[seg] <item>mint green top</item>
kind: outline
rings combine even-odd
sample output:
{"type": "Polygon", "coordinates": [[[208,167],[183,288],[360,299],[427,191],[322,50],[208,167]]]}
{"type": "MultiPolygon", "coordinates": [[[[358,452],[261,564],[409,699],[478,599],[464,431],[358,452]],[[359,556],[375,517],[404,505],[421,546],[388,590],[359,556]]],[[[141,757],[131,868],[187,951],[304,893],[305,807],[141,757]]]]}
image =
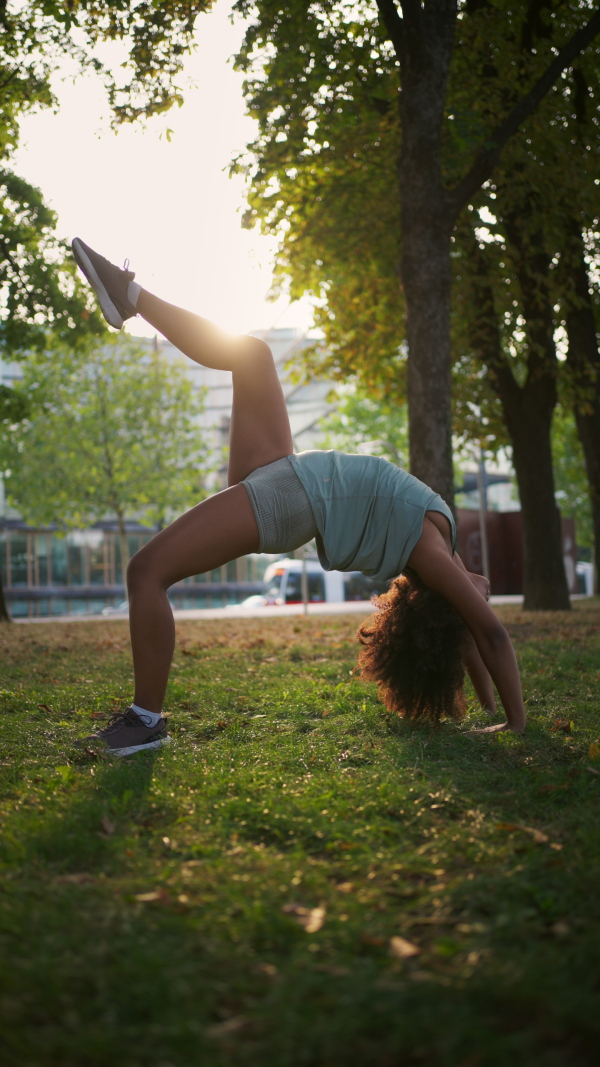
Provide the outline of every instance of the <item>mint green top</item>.
{"type": "Polygon", "coordinates": [[[427,486],[404,470],[379,457],[343,453],[330,450],[301,452],[288,457],[309,498],[318,531],[316,542],[320,562],[325,570],[358,571],[377,580],[387,580],[401,573],[421,535],[426,511],[436,511],[446,516],[450,525],[453,551],[456,543],[456,529],[452,512],[443,499],[427,486]]]}

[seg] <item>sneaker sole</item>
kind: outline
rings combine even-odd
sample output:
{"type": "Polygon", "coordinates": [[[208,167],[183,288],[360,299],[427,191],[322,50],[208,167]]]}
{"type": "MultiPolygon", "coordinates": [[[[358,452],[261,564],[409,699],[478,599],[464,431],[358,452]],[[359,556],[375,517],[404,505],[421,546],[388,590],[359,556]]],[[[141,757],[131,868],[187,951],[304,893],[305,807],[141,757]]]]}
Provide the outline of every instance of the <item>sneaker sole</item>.
{"type": "Polygon", "coordinates": [[[72,243],[72,250],[75,259],[96,293],[104,316],[110,325],[119,330],[123,327],[124,321],[118,312],[96,271],[91,261],[81,246],[79,241],[76,237],[72,243]]]}
{"type": "Polygon", "coordinates": [[[108,749],[105,755],[112,755],[120,757],[128,756],[139,752],[153,750],[170,743],[172,739],[170,735],[145,744],[117,749],[108,749]]]}

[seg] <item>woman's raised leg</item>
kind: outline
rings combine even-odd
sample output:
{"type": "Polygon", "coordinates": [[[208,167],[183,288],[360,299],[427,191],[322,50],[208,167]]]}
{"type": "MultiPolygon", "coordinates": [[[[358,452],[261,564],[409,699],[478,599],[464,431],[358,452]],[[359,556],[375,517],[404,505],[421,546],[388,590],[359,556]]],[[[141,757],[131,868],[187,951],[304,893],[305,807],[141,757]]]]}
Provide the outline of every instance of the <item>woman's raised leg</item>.
{"type": "Polygon", "coordinates": [[[207,367],[232,371],[233,381],[233,404],[230,428],[228,485],[235,485],[255,469],[290,454],[294,448],[284,396],[270,349],[264,341],[248,335],[229,335],[207,320],[158,298],[142,289],[137,302],[137,311],[190,359],[207,367]]]}
{"type": "Polygon", "coordinates": [[[166,590],[171,584],[191,575],[208,571],[259,548],[259,533],[246,489],[238,483],[253,470],[289,454],[293,448],[285,401],[270,349],[262,340],[249,336],[231,336],[201,317],[170,304],[142,289],[137,300],[137,311],[183,353],[204,366],[231,371],[233,376],[233,406],[230,431],[229,488],[195,507],[158,534],[129,562],[128,575],[130,624],[135,680],[135,705],[156,713],[162,708],[174,646],[175,630],[166,590]]]}

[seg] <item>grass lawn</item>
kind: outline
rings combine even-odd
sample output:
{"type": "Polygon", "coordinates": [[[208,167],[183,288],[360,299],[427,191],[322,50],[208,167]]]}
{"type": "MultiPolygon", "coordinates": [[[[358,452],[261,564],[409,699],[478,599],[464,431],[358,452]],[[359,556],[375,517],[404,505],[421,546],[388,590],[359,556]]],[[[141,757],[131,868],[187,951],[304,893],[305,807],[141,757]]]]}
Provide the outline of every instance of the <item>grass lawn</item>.
{"type": "MultiPolygon", "coordinates": [[[[2,738],[1,754],[0,1037],[2,1067],[218,1067],[222,1065],[402,1067],[576,1067],[600,1063],[600,757],[600,602],[578,601],[569,615],[499,610],[516,644],[530,717],[525,736],[466,737],[464,725],[413,729],[386,714],[374,691],[351,673],[356,660],[355,617],[181,622],[167,706],[174,743],[160,751],[111,762],[71,744],[131,698],[127,625],[123,620],[0,627],[2,738]]],[[[466,724],[489,721],[473,706],[466,724]]]]}

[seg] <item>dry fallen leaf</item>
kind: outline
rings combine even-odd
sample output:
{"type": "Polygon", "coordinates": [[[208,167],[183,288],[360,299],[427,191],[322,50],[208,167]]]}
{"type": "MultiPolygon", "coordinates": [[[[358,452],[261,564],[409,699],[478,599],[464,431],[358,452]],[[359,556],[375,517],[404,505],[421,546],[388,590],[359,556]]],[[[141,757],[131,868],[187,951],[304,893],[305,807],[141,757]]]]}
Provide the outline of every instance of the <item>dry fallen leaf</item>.
{"type": "Polygon", "coordinates": [[[548,835],[537,829],[532,827],[523,826],[521,829],[526,832],[530,834],[535,842],[540,844],[547,843],[549,840],[548,835]]]}
{"type": "Polygon", "coordinates": [[[112,835],[116,830],[115,823],[111,821],[107,815],[104,815],[101,820],[102,829],[106,835],[112,835]]]}
{"type": "Polygon", "coordinates": [[[361,934],[361,941],[363,944],[375,947],[383,947],[386,942],[384,938],[380,936],[370,934],[365,932],[361,934]]]}
{"type": "Polygon", "coordinates": [[[208,1037],[216,1039],[225,1037],[238,1031],[248,1024],[248,1019],[242,1016],[235,1016],[207,1028],[205,1032],[208,1037]]]}
{"type": "Polygon", "coordinates": [[[540,844],[547,843],[549,839],[547,835],[538,829],[531,827],[509,823],[497,823],[497,829],[509,831],[521,831],[530,834],[535,842],[540,844]]]}
{"type": "Polygon", "coordinates": [[[556,718],[552,727],[551,728],[551,732],[556,732],[561,731],[567,733],[571,733],[574,728],[574,722],[571,720],[556,718]]]}
{"type": "Polygon", "coordinates": [[[274,964],[266,962],[261,962],[257,965],[257,969],[260,973],[270,977],[275,977],[278,973],[278,968],[274,964]]]}
{"type": "Polygon", "coordinates": [[[354,883],[350,882],[344,882],[337,884],[335,888],[340,892],[346,894],[350,893],[354,888],[354,883]]]}
{"type": "Polygon", "coordinates": [[[391,955],[397,958],[405,959],[410,958],[419,954],[421,950],[418,946],[402,937],[398,936],[394,936],[390,939],[389,946],[391,955]]]}
{"type": "Polygon", "coordinates": [[[88,884],[94,882],[95,878],[92,874],[85,872],[74,872],[57,876],[54,880],[55,883],[60,884],[70,884],[79,885],[88,884]]]}
{"type": "Polygon", "coordinates": [[[600,757],[600,747],[596,742],[591,742],[588,749],[588,758],[593,761],[600,757]]]}
{"type": "Polygon", "coordinates": [[[315,908],[310,909],[298,904],[290,903],[283,906],[281,910],[286,914],[293,915],[296,920],[304,929],[308,933],[315,933],[322,928],[326,914],[326,909],[320,906],[315,908]]]}
{"type": "Polygon", "coordinates": [[[135,894],[134,899],[141,903],[152,903],[158,901],[165,902],[169,900],[169,894],[164,889],[162,890],[149,891],[144,893],[135,894]]]}

